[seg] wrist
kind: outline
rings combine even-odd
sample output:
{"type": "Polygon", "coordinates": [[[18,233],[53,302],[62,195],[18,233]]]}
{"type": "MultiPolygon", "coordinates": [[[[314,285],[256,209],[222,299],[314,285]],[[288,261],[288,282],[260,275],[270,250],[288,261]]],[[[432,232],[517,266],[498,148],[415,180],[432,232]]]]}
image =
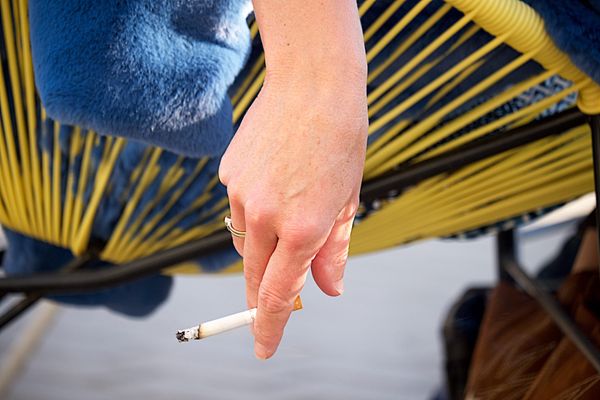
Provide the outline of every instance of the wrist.
{"type": "Polygon", "coordinates": [[[348,52],[345,53],[331,50],[323,51],[302,52],[301,54],[294,54],[294,51],[279,51],[274,53],[265,50],[267,75],[274,77],[273,79],[280,77],[288,79],[306,79],[310,78],[325,82],[337,80],[343,81],[349,79],[353,82],[360,83],[366,85],[367,73],[367,66],[366,57],[364,51],[348,52]]]}
{"type": "Polygon", "coordinates": [[[366,99],[367,72],[366,63],[354,62],[341,65],[329,63],[316,64],[303,62],[295,62],[291,61],[267,66],[264,87],[270,87],[290,89],[300,92],[306,92],[313,95],[336,92],[340,95],[344,93],[353,93],[366,99]]]}
{"type": "Polygon", "coordinates": [[[266,82],[288,84],[298,82],[304,85],[314,83],[319,86],[336,86],[341,89],[353,87],[366,90],[367,66],[363,37],[356,0],[341,0],[332,2],[317,0],[296,0],[292,1],[268,0],[253,0],[256,18],[264,48],[267,77],[266,82]]]}

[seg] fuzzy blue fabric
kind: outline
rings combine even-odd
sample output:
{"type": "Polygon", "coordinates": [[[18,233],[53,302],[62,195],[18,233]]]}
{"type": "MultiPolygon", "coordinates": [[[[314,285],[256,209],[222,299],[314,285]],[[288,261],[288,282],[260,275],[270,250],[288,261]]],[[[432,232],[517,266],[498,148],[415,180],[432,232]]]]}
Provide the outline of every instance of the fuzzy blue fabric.
{"type": "Polygon", "coordinates": [[[546,29],[556,45],[569,56],[572,62],[582,71],[592,78],[596,83],[600,84],[600,0],[524,0],[540,14],[544,21],[546,29]]]}
{"type": "Polygon", "coordinates": [[[248,27],[245,20],[249,11],[249,0],[109,0],[100,2],[92,0],[29,0],[30,32],[36,83],[40,96],[49,116],[64,123],[78,125],[101,133],[122,136],[159,146],[183,155],[195,156],[215,155],[223,151],[232,137],[231,106],[226,91],[244,64],[250,44],[248,27]]]}

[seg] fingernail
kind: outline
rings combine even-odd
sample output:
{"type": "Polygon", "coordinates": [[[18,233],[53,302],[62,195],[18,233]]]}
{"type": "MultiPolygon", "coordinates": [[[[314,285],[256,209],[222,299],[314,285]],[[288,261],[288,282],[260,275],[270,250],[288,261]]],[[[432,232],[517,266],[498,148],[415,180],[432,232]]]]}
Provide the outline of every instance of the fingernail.
{"type": "Polygon", "coordinates": [[[334,283],[334,289],[337,291],[338,295],[342,295],[344,291],[344,285],[343,280],[341,280],[334,283]]]}
{"type": "Polygon", "coordinates": [[[261,344],[257,342],[256,341],[254,349],[256,358],[260,359],[261,360],[265,360],[269,358],[269,353],[268,349],[261,344]]]}

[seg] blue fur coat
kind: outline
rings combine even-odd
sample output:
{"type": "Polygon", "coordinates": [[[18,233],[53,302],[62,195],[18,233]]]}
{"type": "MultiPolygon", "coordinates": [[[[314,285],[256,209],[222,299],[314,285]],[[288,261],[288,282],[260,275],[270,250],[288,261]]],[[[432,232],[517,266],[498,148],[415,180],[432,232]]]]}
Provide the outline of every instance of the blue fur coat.
{"type": "Polygon", "coordinates": [[[224,149],[232,136],[231,105],[226,95],[229,87],[243,66],[250,46],[250,41],[246,18],[251,9],[248,0],[29,0],[29,12],[34,69],[37,88],[49,116],[64,123],[83,126],[101,133],[122,136],[156,145],[183,155],[194,156],[217,155],[224,149]]]}

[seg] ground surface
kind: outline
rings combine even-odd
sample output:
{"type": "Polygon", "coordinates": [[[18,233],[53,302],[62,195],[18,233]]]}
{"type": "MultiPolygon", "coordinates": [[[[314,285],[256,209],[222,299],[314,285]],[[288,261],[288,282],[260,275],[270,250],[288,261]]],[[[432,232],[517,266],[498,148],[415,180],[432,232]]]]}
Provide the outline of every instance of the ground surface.
{"type": "MultiPolygon", "coordinates": [[[[288,326],[284,342],[275,358],[266,362],[256,361],[252,355],[251,336],[245,329],[201,342],[182,344],[176,342],[174,334],[178,328],[186,328],[198,322],[241,310],[244,306],[243,283],[241,277],[201,277],[179,278],[169,302],[146,321],[129,320],[101,310],[63,308],[39,349],[19,379],[13,382],[9,400],[190,399],[266,399],[428,399],[441,380],[440,323],[449,305],[467,286],[491,283],[495,276],[492,239],[488,238],[467,242],[448,242],[432,241],[372,255],[352,258],[346,273],[346,293],[339,299],[325,298],[311,280],[303,294],[304,310],[294,315],[288,326]]],[[[565,232],[565,228],[526,238],[522,257],[529,266],[549,257],[565,232]]],[[[0,360],[17,337],[18,331],[27,321],[21,321],[0,335],[0,360]]]]}

